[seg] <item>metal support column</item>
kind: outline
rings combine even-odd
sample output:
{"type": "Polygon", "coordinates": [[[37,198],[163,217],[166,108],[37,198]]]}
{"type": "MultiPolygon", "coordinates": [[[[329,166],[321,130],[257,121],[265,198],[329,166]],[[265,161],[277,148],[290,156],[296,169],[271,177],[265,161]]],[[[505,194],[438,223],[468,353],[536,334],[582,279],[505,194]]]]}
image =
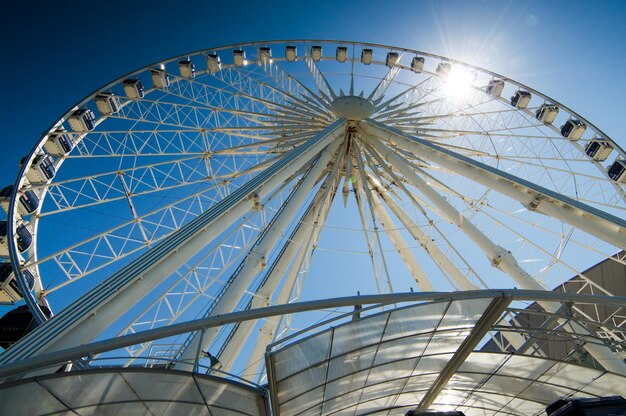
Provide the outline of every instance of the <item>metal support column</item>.
{"type": "MultiPolygon", "coordinates": [[[[331,143],[323,151],[313,167],[302,180],[297,189],[285,207],[279,213],[270,230],[261,236],[259,241],[247,255],[243,262],[243,266],[225,293],[223,297],[218,300],[209,316],[217,315],[230,312],[234,309],[238,301],[248,288],[253,279],[263,266],[264,260],[282,235],[289,226],[294,216],[305,200],[337,151],[342,142],[335,139],[344,132],[340,130],[335,130],[327,136],[331,143]]],[[[197,347],[198,339],[197,333],[191,342],[183,353],[181,359],[181,364],[177,367],[185,367],[185,362],[190,362],[197,347]]],[[[208,349],[219,333],[219,329],[213,329],[204,335],[202,349],[208,349]]]]}
{"type": "Polygon", "coordinates": [[[0,357],[0,365],[48,351],[52,351],[86,343],[94,338],[127,310],[200,250],[216,235],[221,233],[252,208],[253,203],[252,196],[265,197],[277,186],[311,160],[343,130],[344,120],[340,119],[323,130],[310,140],[288,152],[276,162],[219,202],[117,272],[48,322],[32,332],[0,357]]]}
{"type": "Polygon", "coordinates": [[[434,381],[422,399],[418,407],[423,410],[428,409],[433,402],[445,387],[449,381],[488,332],[501,316],[511,302],[511,298],[504,296],[505,297],[494,298],[478,321],[476,323],[470,333],[464,340],[439,374],[438,378],[434,381]]]}
{"type": "Polygon", "coordinates": [[[493,189],[520,202],[527,208],[563,221],[617,247],[626,249],[626,220],[617,217],[566,196],[464,156],[423,139],[406,134],[392,127],[371,120],[362,124],[363,129],[369,134],[384,138],[394,145],[432,161],[450,170],[493,189]]]}

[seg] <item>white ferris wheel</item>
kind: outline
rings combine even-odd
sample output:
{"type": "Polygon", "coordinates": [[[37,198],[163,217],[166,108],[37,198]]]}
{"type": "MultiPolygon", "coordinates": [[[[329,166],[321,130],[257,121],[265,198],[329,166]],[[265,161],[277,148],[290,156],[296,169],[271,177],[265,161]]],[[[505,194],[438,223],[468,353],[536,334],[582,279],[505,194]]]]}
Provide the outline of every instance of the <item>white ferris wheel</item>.
{"type": "MultiPolygon", "coordinates": [[[[437,55],[403,48],[347,41],[292,40],[248,43],[213,48],[171,58],[135,71],[95,91],[59,117],[23,160],[15,183],[0,195],[8,217],[0,250],[8,258],[2,295],[6,304],[24,299],[38,322],[57,316],[0,356],[4,363],[101,339],[114,338],[201,318],[273,305],[345,295],[403,292],[462,291],[502,288],[550,290],[573,278],[582,292],[611,295],[610,290],[589,280],[584,271],[603,259],[625,265],[626,231],[626,152],[588,120],[552,98],[507,77],[437,55]]],[[[249,376],[261,371],[265,346],[333,312],[325,309],[300,321],[289,317],[237,323],[124,347],[99,358],[123,365],[193,361],[199,350],[207,352],[203,360],[219,360],[223,370],[249,376]]]]}

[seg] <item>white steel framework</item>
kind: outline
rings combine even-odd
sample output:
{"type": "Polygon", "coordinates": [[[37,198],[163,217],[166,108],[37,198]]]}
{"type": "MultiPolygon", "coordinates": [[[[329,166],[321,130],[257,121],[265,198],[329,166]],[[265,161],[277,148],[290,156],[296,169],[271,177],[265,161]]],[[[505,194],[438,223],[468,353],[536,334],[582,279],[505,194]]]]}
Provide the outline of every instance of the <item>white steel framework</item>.
{"type": "MultiPolygon", "coordinates": [[[[34,240],[25,250],[14,237],[7,240],[8,257],[25,300],[39,322],[45,322],[44,305],[57,315],[0,356],[0,363],[6,364],[96,341],[169,326],[194,319],[327,296],[394,292],[413,288],[426,292],[496,288],[550,289],[575,276],[609,297],[610,291],[588,281],[583,270],[603,259],[626,265],[615,253],[626,248],[626,194],[620,178],[609,176],[610,167],[626,157],[622,148],[593,124],[554,99],[507,77],[443,57],[408,49],[346,41],[293,40],[230,45],[174,57],[136,71],[97,90],[57,120],[23,161],[6,210],[10,237],[24,224],[34,240]],[[76,128],[76,109],[89,110],[96,115],[92,126],[76,128]],[[26,214],[19,198],[35,194],[39,205],[26,214]],[[114,104],[105,112],[95,96],[114,94],[114,104]],[[580,120],[584,128],[571,135],[566,126],[570,119],[580,120]],[[69,141],[71,150],[51,146],[60,135],[69,141]],[[542,112],[547,105],[559,111],[548,124],[542,112]],[[521,106],[512,98],[521,90],[531,98],[521,106]],[[52,174],[42,171],[40,160],[50,155],[52,174]],[[372,50],[372,62],[361,62],[362,49],[372,50]],[[504,91],[493,93],[494,81],[504,81],[504,91]],[[424,58],[424,67],[412,67],[413,57],[424,58]],[[28,287],[27,272],[35,276],[33,288],[28,287]],[[603,154],[591,152],[599,142],[603,154]]],[[[250,378],[263,377],[265,346],[320,318],[286,316],[259,321],[238,322],[193,333],[178,333],[158,342],[151,340],[125,345],[116,362],[126,367],[170,360],[177,369],[192,370],[218,359],[224,369],[250,378]]],[[[623,338],[619,324],[601,329],[606,344],[591,343],[583,348],[596,366],[626,376],[626,366],[614,341],[623,338]]],[[[528,340],[510,330],[505,343],[526,349],[528,340]]],[[[545,300],[540,306],[558,316],[559,305],[545,300]]],[[[593,336],[590,329],[573,322],[576,333],[593,336]]],[[[438,393],[436,387],[424,400],[431,401],[438,393]]]]}

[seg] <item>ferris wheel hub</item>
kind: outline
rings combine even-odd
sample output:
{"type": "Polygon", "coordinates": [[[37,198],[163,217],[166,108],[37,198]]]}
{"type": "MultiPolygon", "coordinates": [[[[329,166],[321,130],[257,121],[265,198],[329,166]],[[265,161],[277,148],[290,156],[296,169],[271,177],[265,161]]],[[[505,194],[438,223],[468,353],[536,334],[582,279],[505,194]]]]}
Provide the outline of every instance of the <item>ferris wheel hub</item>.
{"type": "Polygon", "coordinates": [[[351,95],[349,96],[342,96],[335,99],[331,104],[331,109],[336,116],[350,120],[362,120],[368,118],[373,114],[375,109],[373,103],[362,97],[351,95]]]}

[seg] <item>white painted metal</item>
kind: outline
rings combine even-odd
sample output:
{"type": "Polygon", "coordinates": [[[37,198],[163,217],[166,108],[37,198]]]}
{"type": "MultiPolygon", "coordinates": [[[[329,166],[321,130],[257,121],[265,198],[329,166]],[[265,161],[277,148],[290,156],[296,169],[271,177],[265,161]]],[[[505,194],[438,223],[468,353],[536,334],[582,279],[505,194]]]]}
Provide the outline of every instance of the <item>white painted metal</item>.
{"type": "MultiPolygon", "coordinates": [[[[288,304],[295,282],[305,256],[310,247],[314,225],[314,220],[320,210],[317,203],[302,220],[297,230],[285,244],[284,252],[277,261],[265,284],[256,292],[251,304],[251,309],[270,306],[272,304],[288,304]],[[285,276],[283,286],[273,302],[272,297],[277,286],[291,263],[291,267],[287,275],[285,276]]],[[[220,360],[227,372],[232,366],[236,358],[243,348],[246,338],[256,336],[256,340],[253,348],[249,354],[248,363],[244,369],[252,370],[257,368],[262,359],[266,346],[274,340],[275,331],[279,324],[279,319],[275,318],[267,321],[257,333],[251,332],[256,322],[252,321],[242,322],[237,329],[235,335],[223,350],[220,360]]]]}
{"type": "MultiPolygon", "coordinates": [[[[315,184],[342,143],[337,138],[344,134],[344,126],[343,122],[334,128],[327,131],[319,140],[327,145],[309,173],[305,175],[292,198],[276,220],[271,229],[247,255],[243,267],[224,295],[217,303],[210,316],[226,313],[235,307],[241,296],[248,287],[256,274],[265,266],[267,257],[270,251],[289,226],[295,214],[315,184]]],[[[192,362],[197,349],[207,350],[219,332],[212,330],[203,335],[203,344],[198,347],[199,338],[195,335],[193,340],[182,354],[181,362],[192,362]]]]}
{"type": "MultiPolygon", "coordinates": [[[[406,160],[400,156],[382,142],[365,134],[365,141],[371,146],[430,200],[449,221],[454,224],[482,249],[493,266],[501,270],[513,278],[523,289],[540,290],[545,289],[523,269],[510,251],[494,243],[470,221],[439,194],[407,164],[406,160]]],[[[607,347],[588,343],[584,346],[590,354],[606,368],[619,374],[626,375],[626,364],[621,360],[607,347]]],[[[558,309],[558,305],[550,303],[541,304],[547,311],[554,312],[558,309]]],[[[579,326],[575,329],[582,334],[589,333],[586,329],[579,326]]]]}
{"type": "MultiPolygon", "coordinates": [[[[332,200],[329,196],[335,189],[334,183],[338,183],[338,174],[342,159],[341,155],[345,154],[346,144],[344,140],[334,161],[332,170],[322,184],[294,233],[287,239],[281,252],[270,269],[265,282],[257,291],[252,299],[251,308],[269,306],[275,290],[282,278],[283,286],[273,302],[275,304],[284,304],[289,302],[295,285],[303,264],[305,257],[311,253],[312,248],[317,242],[315,230],[320,230],[326,217],[320,214],[326,212],[332,200]],[[285,274],[289,267],[289,271],[285,274]]],[[[224,348],[220,358],[225,369],[230,369],[235,359],[243,347],[245,338],[257,336],[252,350],[249,354],[248,362],[245,368],[252,370],[258,367],[262,359],[266,346],[275,340],[276,330],[280,323],[279,319],[267,321],[258,333],[251,332],[255,322],[244,322],[240,324],[233,337],[224,348]]]]}
{"type": "Polygon", "coordinates": [[[62,349],[66,346],[81,344],[92,339],[109,325],[111,321],[122,314],[165,278],[177,269],[182,263],[202,249],[210,238],[221,233],[246,212],[254,207],[253,195],[263,198],[273,189],[296,172],[312,159],[314,155],[329,144],[338,132],[343,132],[343,120],[338,120],[306,144],[293,150],[262,174],[260,180],[248,182],[245,187],[232,194],[220,204],[203,214],[204,223],[189,223],[200,229],[188,236],[182,231],[192,227],[187,226],[159,245],[167,254],[163,256],[153,249],[137,261],[109,279],[118,282],[125,271],[131,272],[129,276],[122,280],[119,288],[112,285],[105,287],[101,286],[92,292],[54,321],[55,325],[47,325],[32,333],[8,354],[0,355],[0,362],[10,362],[21,356],[62,349]],[[136,263],[145,265],[137,271],[136,263]],[[303,155],[305,150],[311,150],[308,156],[303,155]],[[159,261],[148,261],[151,256],[159,261]],[[42,339],[46,339],[46,343],[42,344],[42,339]],[[100,293],[106,288],[108,292],[100,293]]]}
{"type": "Polygon", "coordinates": [[[424,271],[412,254],[407,243],[399,231],[395,223],[385,210],[380,200],[376,194],[372,192],[371,196],[373,201],[375,213],[380,220],[386,233],[393,243],[397,251],[406,265],[408,269],[413,276],[421,290],[426,291],[433,291],[434,287],[426,275],[424,271]]]}
{"type": "MultiPolygon", "coordinates": [[[[102,285],[93,296],[80,293],[66,324],[54,324],[32,336],[28,349],[18,346],[0,359],[8,359],[13,354],[33,354],[47,339],[53,343],[67,332],[63,346],[80,341],[107,326],[124,326],[119,336],[192,318],[191,313],[205,300],[210,301],[243,257],[255,258],[256,249],[250,247],[296,181],[282,184],[226,210],[219,220],[235,238],[222,240],[207,231],[205,240],[178,251],[178,245],[167,245],[151,262],[168,266],[132,285],[127,294],[122,280],[103,280],[133,256],[141,256],[132,266],[143,269],[143,252],[190,230],[185,225],[227,199],[248,182],[256,180],[294,148],[310,145],[339,115],[358,121],[363,130],[394,144],[408,165],[431,184],[433,192],[467,203],[465,214],[489,240],[499,241],[498,235],[508,233],[507,247],[513,254],[476,236],[492,261],[519,279],[543,279],[542,270],[527,262],[524,271],[517,264],[534,259],[523,250],[531,246],[546,269],[557,269],[554,275],[585,277],[578,265],[571,267],[576,245],[598,257],[614,255],[613,247],[624,247],[624,186],[607,178],[606,167],[585,152],[586,145],[601,137],[613,150],[607,164],[626,157],[622,148],[585,119],[549,97],[505,77],[434,55],[381,45],[326,41],[278,41],[265,44],[232,45],[180,56],[144,68],[104,87],[75,105],[44,134],[21,168],[7,216],[13,232],[25,214],[35,237],[44,239],[48,224],[65,223],[70,215],[80,218],[86,237],[70,240],[71,232],[19,254],[14,239],[7,242],[21,289],[24,269],[36,275],[35,291],[25,297],[41,322],[46,319],[36,305],[72,294],[78,279],[93,278],[102,285]],[[176,270],[176,283],[154,296],[135,317],[125,313],[150,286],[205,245],[214,251],[186,270],[176,270]],[[90,131],[71,132],[67,120],[77,109],[97,110],[101,94],[110,92],[119,98],[119,109],[102,112],[90,131]],[[476,72],[481,78],[465,103],[445,95],[446,73],[453,66],[476,72]],[[57,176],[51,181],[28,183],[35,175],[32,161],[46,153],[53,156],[57,176]],[[17,211],[15,197],[31,190],[39,196],[42,208],[31,216],[17,211]],[[152,68],[163,68],[160,84],[125,97],[124,92],[133,79],[149,80],[152,68]],[[576,143],[563,137],[556,127],[571,117],[588,126],[576,143]],[[49,147],[50,134],[64,129],[74,148],[66,154],[49,147]],[[363,63],[347,52],[344,63],[322,57],[322,47],[327,51],[373,51],[363,63]],[[388,52],[423,57],[418,67],[396,61],[389,70],[383,61],[388,52]],[[535,119],[535,111],[542,103],[555,103],[554,126],[535,119]],[[115,212],[122,203],[121,221],[100,228],[92,226],[108,222],[92,212],[115,212]],[[530,99],[517,109],[504,97],[516,90],[529,91],[530,99]],[[490,98],[483,87],[492,79],[504,79],[503,89],[490,98]],[[197,76],[177,76],[181,60],[198,69],[197,76]],[[506,206],[510,197],[544,216],[506,206]],[[248,65],[233,61],[233,50],[247,54],[248,65]],[[529,229],[513,229],[508,221],[525,221],[529,229]],[[85,321],[83,329],[72,331],[71,320],[85,321]],[[321,46],[315,60],[308,53],[311,45],[321,46]],[[489,216],[488,209],[498,210],[502,217],[489,216]],[[574,225],[549,228],[560,221],[574,225]],[[297,49],[307,56],[298,62],[297,49]],[[85,162],[86,169],[77,168],[76,162],[85,162]],[[546,178],[545,189],[535,184],[546,178]],[[472,186],[484,195],[470,194],[472,186]],[[120,312],[125,320],[113,323],[120,312]]],[[[374,275],[390,280],[384,253],[391,248],[404,253],[412,275],[438,285],[429,272],[435,264],[455,287],[469,289],[485,285],[480,276],[488,278],[489,262],[459,253],[464,250],[446,223],[429,218],[421,204],[447,219],[440,208],[407,194],[408,178],[388,163],[375,158],[379,153],[360,143],[356,133],[351,149],[337,159],[310,233],[299,252],[290,243],[279,263],[291,264],[289,272],[272,273],[250,304],[255,308],[261,301],[286,302],[291,294],[297,297],[324,223],[340,181],[344,181],[344,204],[358,195],[361,230],[380,262],[372,262],[374,275]],[[419,244],[412,247],[390,224],[398,221],[419,244]],[[423,248],[434,262],[417,263],[413,251],[423,248]],[[274,290],[282,282],[281,294],[274,290]]],[[[243,324],[227,345],[214,345],[225,364],[234,360],[252,323],[243,324]]],[[[155,352],[170,357],[181,345],[162,347],[149,343],[128,349],[129,363],[136,364],[155,352]]],[[[264,344],[290,323],[266,322],[267,336],[261,335],[250,360],[259,361],[264,344]]],[[[307,147],[300,157],[308,160],[319,155],[320,147],[307,147]]],[[[606,328],[607,338],[620,339],[616,329],[606,328]]],[[[611,359],[605,347],[593,353],[611,359]]],[[[248,299],[250,293],[239,287],[236,291],[248,299]]],[[[295,209],[303,203],[292,202],[288,209],[295,209]]],[[[523,345],[517,338],[510,344],[523,345]]]]}
{"type": "Polygon", "coordinates": [[[540,186],[489,167],[452,151],[418,138],[409,136],[393,128],[371,121],[364,125],[363,129],[369,133],[387,139],[392,143],[422,157],[433,161],[459,174],[467,177],[519,201],[524,205],[537,212],[559,219],[585,231],[622,249],[626,249],[626,221],[551,191],[540,186]]]}
{"type": "Polygon", "coordinates": [[[366,295],[318,300],[272,306],[260,309],[234,312],[225,315],[204,318],[138,333],[77,346],[4,365],[0,369],[0,379],[25,373],[56,364],[64,363],[107,351],[111,351],[131,345],[164,338],[197,330],[250,320],[281,316],[305,311],[359,305],[386,305],[406,302],[449,301],[468,299],[503,298],[524,301],[545,301],[562,303],[576,302],[622,308],[626,301],[625,297],[588,295],[543,291],[535,291],[511,289],[447,292],[417,292],[376,295],[366,295]]]}

